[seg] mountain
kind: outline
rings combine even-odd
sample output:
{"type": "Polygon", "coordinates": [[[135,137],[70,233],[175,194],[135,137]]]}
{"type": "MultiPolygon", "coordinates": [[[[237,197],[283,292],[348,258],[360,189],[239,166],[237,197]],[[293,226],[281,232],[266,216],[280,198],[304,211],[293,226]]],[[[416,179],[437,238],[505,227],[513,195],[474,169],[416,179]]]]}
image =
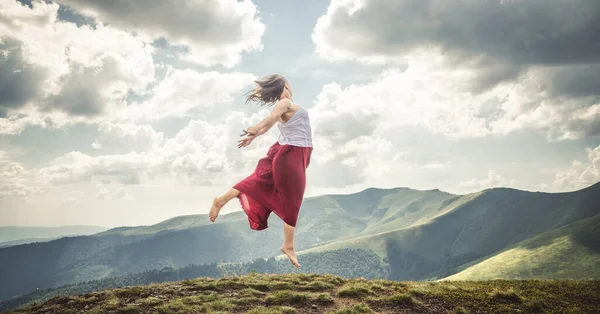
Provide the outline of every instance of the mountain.
{"type": "MultiPolygon", "coordinates": [[[[349,195],[329,195],[307,198],[302,205],[295,240],[301,263],[306,253],[348,248],[363,248],[375,252],[386,269],[387,278],[398,280],[420,280],[445,278],[463,270],[518,243],[571,224],[600,214],[600,183],[584,189],[568,193],[541,193],[502,188],[490,189],[468,195],[455,195],[437,190],[419,191],[406,188],[382,189],[369,189],[349,195]]],[[[43,243],[28,244],[0,249],[0,277],[10,284],[0,286],[0,300],[42,289],[80,282],[130,274],[167,267],[177,268],[193,264],[247,262],[260,258],[268,258],[280,255],[279,248],[283,240],[281,221],[275,215],[271,215],[268,229],[260,232],[249,230],[246,215],[242,211],[220,216],[215,223],[209,223],[207,215],[197,215],[176,217],[152,226],[116,228],[92,235],[65,238],[43,243]]],[[[599,259],[598,254],[590,254],[590,259],[599,259]]],[[[345,263],[343,258],[331,263],[345,263]]]]}
{"type": "Polygon", "coordinates": [[[447,204],[452,203],[458,196],[437,190],[422,191],[405,188],[383,189],[370,188],[360,192],[347,195],[330,195],[308,198],[304,201],[300,212],[296,240],[299,250],[345,239],[350,239],[365,235],[407,227],[429,220],[436,216],[446,208],[447,204]]]}
{"type": "Polygon", "coordinates": [[[21,241],[28,241],[32,242],[43,241],[47,241],[65,236],[84,235],[90,235],[107,230],[109,228],[96,226],[71,226],[49,227],[36,227],[14,226],[0,226],[0,246],[6,246],[6,242],[21,241]]]}
{"type": "Polygon", "coordinates": [[[159,284],[113,289],[73,296],[55,297],[43,303],[34,303],[13,313],[221,313],[246,313],[251,314],[274,313],[331,313],[335,314],[354,313],[597,313],[600,309],[600,281],[499,281],[423,283],[419,282],[402,282],[383,280],[348,279],[330,275],[306,274],[268,275],[253,274],[224,278],[199,278],[159,284]]]}
{"type": "Polygon", "coordinates": [[[478,260],[463,266],[463,270],[443,280],[477,280],[537,278],[543,279],[578,278],[600,278],[600,214],[590,218],[581,220],[517,243],[504,250],[482,260],[478,260]]]}
{"type": "MultiPolygon", "coordinates": [[[[0,249],[0,275],[12,284],[0,286],[0,300],[30,292],[38,288],[42,289],[77,282],[135,273],[147,270],[217,262],[242,262],[279,255],[282,242],[282,223],[274,214],[270,217],[268,230],[257,232],[249,229],[246,215],[242,211],[220,216],[216,223],[209,223],[207,215],[196,215],[176,217],[152,226],[116,228],[92,235],[65,238],[43,243],[34,243],[0,249]]],[[[377,211],[379,205],[370,210],[373,214],[365,213],[361,216],[356,215],[358,208],[345,209],[344,196],[324,196],[306,199],[301,209],[296,237],[296,249],[301,250],[343,238],[347,238],[373,227],[372,216],[381,215],[377,211]]],[[[441,199],[452,198],[450,194],[438,191],[426,192],[401,188],[381,190],[370,189],[348,197],[361,198],[361,194],[372,203],[381,204],[391,210],[403,210],[394,207],[394,200],[403,195],[407,199],[413,201],[426,198],[441,199]]],[[[434,215],[423,211],[422,215],[434,215]]],[[[418,211],[410,214],[418,216],[418,211]]]]}
{"type": "Polygon", "coordinates": [[[10,241],[0,242],[0,248],[19,245],[38,242],[49,242],[49,241],[61,238],[62,237],[54,237],[50,238],[27,238],[15,240],[10,241]]]}
{"type": "MultiPolygon", "coordinates": [[[[519,242],[584,219],[600,214],[600,183],[579,191],[567,193],[552,193],[530,192],[504,188],[489,189],[481,192],[450,199],[437,216],[425,222],[394,230],[332,242],[326,245],[312,248],[299,253],[317,252],[343,248],[370,248],[377,252],[389,263],[391,280],[412,280],[439,279],[454,274],[458,267],[494,254],[519,242]]],[[[597,261],[600,257],[597,252],[592,252],[590,256],[597,261]]]]}

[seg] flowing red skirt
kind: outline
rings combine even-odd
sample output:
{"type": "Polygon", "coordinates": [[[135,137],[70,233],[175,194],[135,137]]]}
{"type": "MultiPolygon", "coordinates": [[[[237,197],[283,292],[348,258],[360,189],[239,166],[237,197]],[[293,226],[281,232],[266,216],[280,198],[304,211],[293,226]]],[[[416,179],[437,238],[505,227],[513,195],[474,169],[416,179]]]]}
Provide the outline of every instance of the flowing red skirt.
{"type": "Polygon", "coordinates": [[[243,180],[232,187],[241,192],[238,197],[244,211],[247,215],[251,230],[262,230],[268,228],[267,221],[272,211],[287,224],[295,227],[306,186],[306,170],[309,165],[312,151],[312,147],[303,147],[288,145],[281,145],[276,141],[269,149],[266,156],[258,161],[255,171],[243,180]]]}

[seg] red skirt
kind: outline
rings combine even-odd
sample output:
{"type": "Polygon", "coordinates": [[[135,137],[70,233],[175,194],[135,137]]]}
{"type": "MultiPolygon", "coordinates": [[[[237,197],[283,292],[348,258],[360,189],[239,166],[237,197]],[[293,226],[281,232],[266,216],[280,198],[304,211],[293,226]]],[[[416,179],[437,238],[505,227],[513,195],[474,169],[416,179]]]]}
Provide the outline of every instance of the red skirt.
{"type": "Polygon", "coordinates": [[[262,230],[268,228],[267,221],[272,211],[287,224],[295,227],[306,186],[306,170],[309,165],[312,151],[312,147],[303,147],[288,145],[281,145],[276,141],[269,149],[266,156],[259,160],[255,170],[252,174],[232,187],[240,192],[238,198],[244,211],[247,215],[250,226],[254,230],[262,230]]]}

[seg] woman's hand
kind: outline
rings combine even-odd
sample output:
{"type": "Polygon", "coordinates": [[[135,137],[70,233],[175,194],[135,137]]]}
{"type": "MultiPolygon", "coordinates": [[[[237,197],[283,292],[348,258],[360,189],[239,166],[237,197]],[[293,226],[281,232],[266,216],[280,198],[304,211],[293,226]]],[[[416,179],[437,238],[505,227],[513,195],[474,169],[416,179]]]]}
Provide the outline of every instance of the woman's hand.
{"type": "Polygon", "coordinates": [[[256,136],[255,135],[251,135],[239,141],[238,142],[238,148],[246,147],[246,146],[250,145],[254,138],[256,138],[256,136]]]}
{"type": "Polygon", "coordinates": [[[253,127],[250,127],[245,130],[243,130],[243,132],[240,136],[248,135],[249,136],[257,136],[260,130],[255,126],[251,126],[253,127]]]}

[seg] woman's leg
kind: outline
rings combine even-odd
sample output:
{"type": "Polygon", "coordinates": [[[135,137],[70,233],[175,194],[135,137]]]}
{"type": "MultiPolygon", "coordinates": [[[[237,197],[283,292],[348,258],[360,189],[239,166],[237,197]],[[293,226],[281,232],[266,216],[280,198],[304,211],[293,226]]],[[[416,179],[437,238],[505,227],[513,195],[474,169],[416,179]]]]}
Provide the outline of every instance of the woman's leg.
{"type": "Polygon", "coordinates": [[[305,148],[299,147],[291,147],[282,154],[275,157],[273,163],[273,171],[274,183],[279,193],[279,206],[273,210],[281,217],[284,223],[284,243],[280,249],[290,260],[295,267],[300,267],[295,250],[294,241],[294,233],[299,212],[302,202],[306,186],[305,159],[306,155],[305,148]]]}
{"type": "Polygon", "coordinates": [[[295,227],[291,226],[284,222],[284,243],[282,247],[281,246],[281,251],[289,258],[291,262],[295,267],[300,268],[296,254],[294,248],[294,237],[295,227]]]}
{"type": "Polygon", "coordinates": [[[233,188],[232,188],[228,191],[222,196],[214,198],[213,203],[209,212],[209,218],[211,222],[214,222],[223,206],[232,199],[238,196],[240,193],[239,191],[233,188]]]}

